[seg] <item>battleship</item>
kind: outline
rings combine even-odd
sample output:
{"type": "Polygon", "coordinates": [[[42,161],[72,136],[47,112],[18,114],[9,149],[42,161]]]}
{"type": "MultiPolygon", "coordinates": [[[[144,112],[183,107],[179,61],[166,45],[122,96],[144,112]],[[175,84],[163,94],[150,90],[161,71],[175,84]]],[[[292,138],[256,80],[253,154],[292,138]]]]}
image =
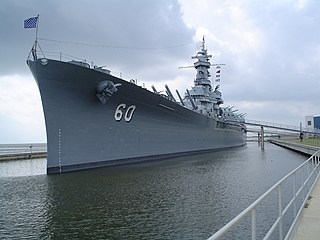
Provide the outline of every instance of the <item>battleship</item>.
{"type": "Polygon", "coordinates": [[[213,56],[208,54],[204,38],[199,48],[193,57],[196,74],[194,85],[182,95],[176,89],[177,99],[173,95],[169,87],[165,85],[165,94],[158,92],[153,85],[151,91],[139,85],[133,80],[128,81],[111,74],[110,70],[100,67],[90,65],[84,61],[65,61],[40,57],[36,41],[27,59],[27,63],[39,88],[45,120],[47,139],[47,173],[58,173],[128,163],[163,159],[176,156],[226,149],[246,145],[246,130],[244,114],[239,113],[231,107],[222,107],[223,101],[219,86],[213,86],[209,70],[212,65],[209,60],[213,56]]]}

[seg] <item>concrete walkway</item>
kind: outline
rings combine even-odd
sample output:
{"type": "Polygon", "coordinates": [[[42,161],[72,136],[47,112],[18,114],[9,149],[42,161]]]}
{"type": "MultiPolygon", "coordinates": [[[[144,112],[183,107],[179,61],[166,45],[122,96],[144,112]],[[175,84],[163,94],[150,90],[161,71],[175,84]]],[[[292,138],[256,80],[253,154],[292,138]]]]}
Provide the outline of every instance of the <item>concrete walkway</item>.
{"type": "MultiPolygon", "coordinates": [[[[320,179],[319,179],[309,197],[300,217],[300,219],[297,224],[297,226],[292,235],[290,239],[297,240],[320,240],[320,179]]],[[[306,154],[310,156],[320,149],[318,147],[298,143],[291,142],[289,141],[271,140],[270,142],[292,150],[300,152],[306,154]]]]}
{"type": "Polygon", "coordinates": [[[21,153],[15,154],[1,155],[0,153],[0,161],[17,160],[31,159],[40,158],[46,158],[47,156],[47,152],[35,152],[31,153],[21,153]]]}
{"type": "Polygon", "coordinates": [[[316,240],[320,239],[320,179],[319,179],[313,191],[310,195],[311,197],[307,202],[305,207],[302,212],[302,215],[298,224],[296,231],[293,235],[293,240],[316,240]]]}

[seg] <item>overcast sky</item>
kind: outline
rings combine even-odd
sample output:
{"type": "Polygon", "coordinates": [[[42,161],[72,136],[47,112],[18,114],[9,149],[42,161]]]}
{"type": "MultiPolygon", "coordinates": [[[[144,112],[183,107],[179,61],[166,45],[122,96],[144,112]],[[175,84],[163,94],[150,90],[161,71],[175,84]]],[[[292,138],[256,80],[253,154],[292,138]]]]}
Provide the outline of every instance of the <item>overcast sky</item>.
{"type": "Polygon", "coordinates": [[[133,78],[150,89],[150,85],[155,85],[158,90],[163,90],[166,83],[173,91],[177,89],[182,93],[193,85],[195,69],[178,69],[179,66],[188,66],[194,64],[190,57],[195,54],[197,43],[205,36],[208,51],[214,56],[210,63],[222,63],[220,87],[226,106],[232,106],[247,114],[247,119],[266,121],[299,126],[306,115],[320,115],[320,2],[316,0],[231,0],[227,1],[215,0],[103,0],[56,0],[52,1],[34,0],[0,0],[0,129],[0,143],[35,142],[46,142],[45,126],[40,95],[35,82],[25,62],[35,38],[35,29],[23,29],[23,20],[40,14],[38,38],[41,47],[47,57],[55,57],[52,52],[62,52],[100,66],[105,65],[117,76],[121,73],[127,79],[133,78]]]}

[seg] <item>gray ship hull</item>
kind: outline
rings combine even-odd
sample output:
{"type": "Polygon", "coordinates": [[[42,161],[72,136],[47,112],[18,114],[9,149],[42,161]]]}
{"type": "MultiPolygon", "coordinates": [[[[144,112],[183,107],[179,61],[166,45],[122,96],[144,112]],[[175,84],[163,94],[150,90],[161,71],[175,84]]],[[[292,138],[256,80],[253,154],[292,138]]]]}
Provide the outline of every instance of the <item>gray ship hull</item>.
{"type": "Polygon", "coordinates": [[[157,159],[171,156],[236,147],[244,145],[246,141],[246,136],[244,126],[237,124],[229,124],[193,111],[158,94],[153,93],[135,84],[107,74],[88,68],[69,63],[53,60],[39,59],[35,61],[28,60],[28,64],[36,80],[40,91],[45,118],[47,138],[47,173],[56,173],[131,162],[157,159]],[[107,80],[120,85],[107,102],[103,105],[96,96],[96,88],[99,83],[107,80]]]}

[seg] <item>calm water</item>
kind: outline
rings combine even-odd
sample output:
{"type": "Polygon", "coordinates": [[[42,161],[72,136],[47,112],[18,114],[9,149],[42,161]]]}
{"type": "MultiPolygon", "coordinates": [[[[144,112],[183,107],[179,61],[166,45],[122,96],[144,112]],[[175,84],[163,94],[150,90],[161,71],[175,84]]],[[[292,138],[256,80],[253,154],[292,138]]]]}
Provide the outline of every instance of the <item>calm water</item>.
{"type": "MultiPolygon", "coordinates": [[[[249,143],[244,147],[231,150],[183,157],[178,157],[163,161],[97,169],[57,175],[45,175],[45,169],[46,159],[0,162],[0,239],[206,239],[243,210],[277,181],[303,162],[306,158],[298,154],[271,144],[266,144],[264,153],[260,151],[256,143],[249,143]]],[[[271,211],[266,210],[261,213],[259,218],[263,221],[270,218],[271,211]]],[[[246,234],[239,231],[229,238],[240,239],[245,238],[246,234]]],[[[263,232],[265,223],[261,223],[259,231],[263,232]]],[[[275,204],[271,200],[267,205],[275,204]]]]}

